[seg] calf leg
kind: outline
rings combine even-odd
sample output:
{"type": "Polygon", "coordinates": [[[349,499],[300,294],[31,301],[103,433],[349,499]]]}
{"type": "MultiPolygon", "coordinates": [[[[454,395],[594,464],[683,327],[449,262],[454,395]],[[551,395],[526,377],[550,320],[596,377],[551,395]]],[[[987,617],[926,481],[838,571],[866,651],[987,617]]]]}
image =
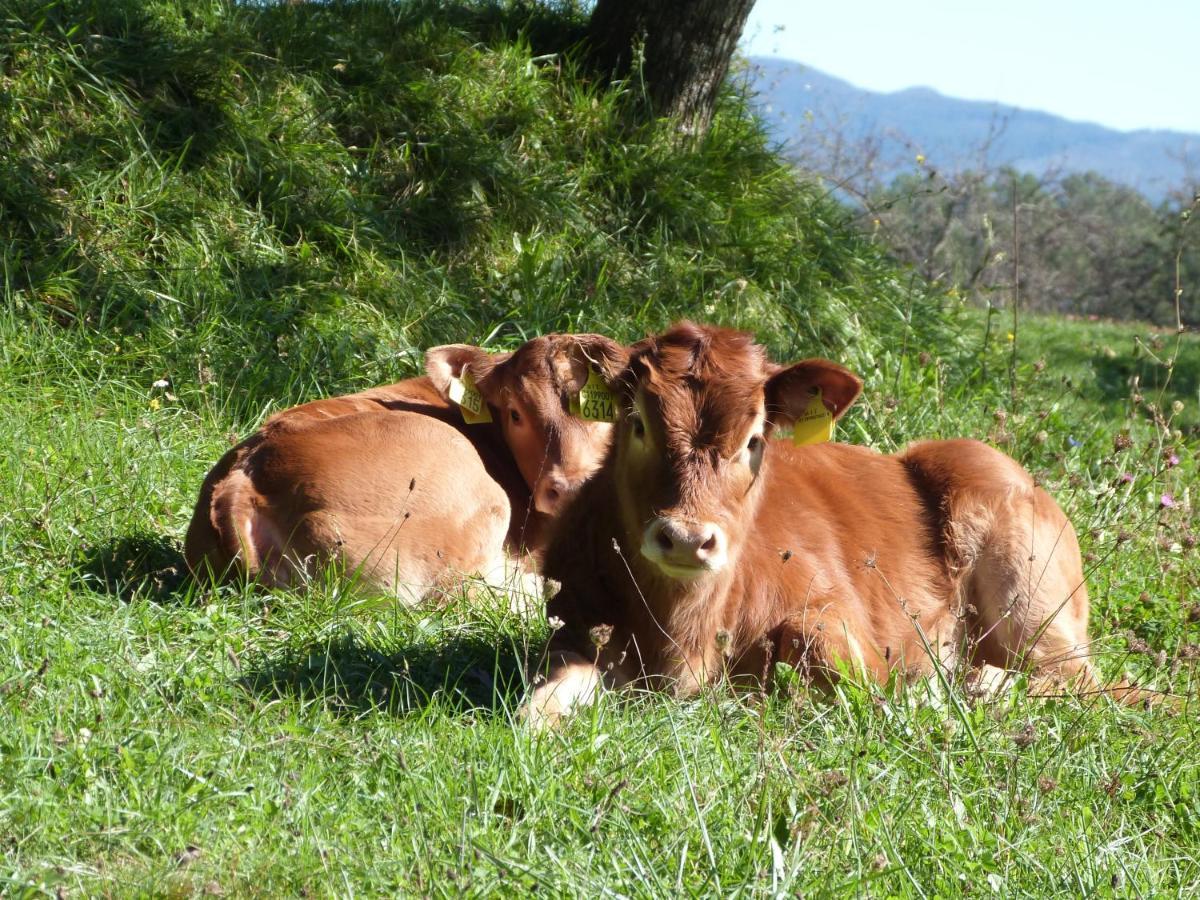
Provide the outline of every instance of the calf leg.
{"type": "MultiPolygon", "coordinates": [[[[860,673],[880,683],[886,683],[889,673],[889,662],[870,650],[854,633],[848,623],[831,617],[825,620],[800,615],[791,617],[770,633],[769,642],[773,645],[776,661],[783,662],[795,668],[808,683],[824,688],[837,684],[843,670],[860,673]]],[[[764,661],[762,667],[768,678],[770,673],[764,661]]]]}
{"type": "Polygon", "coordinates": [[[965,597],[972,626],[977,661],[1003,668],[1030,671],[1043,680],[1092,687],[1097,684],[1090,658],[1087,630],[1089,603],[1075,531],[1053,499],[1039,487],[1016,492],[995,503],[987,515],[988,527],[979,537],[966,586],[965,597]]]}
{"type": "Polygon", "coordinates": [[[603,675],[595,664],[577,653],[568,651],[551,653],[549,671],[544,682],[537,685],[524,702],[520,714],[522,719],[529,725],[540,728],[553,727],[563,718],[576,710],[593,702],[603,683],[603,675]]]}

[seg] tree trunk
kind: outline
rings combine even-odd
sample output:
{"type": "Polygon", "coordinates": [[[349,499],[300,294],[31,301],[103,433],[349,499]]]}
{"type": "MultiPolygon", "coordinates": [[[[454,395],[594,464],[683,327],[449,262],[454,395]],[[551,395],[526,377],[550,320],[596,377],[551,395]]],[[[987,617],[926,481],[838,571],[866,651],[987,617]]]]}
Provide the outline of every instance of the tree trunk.
{"type": "Polygon", "coordinates": [[[621,77],[630,71],[636,45],[643,49],[642,77],[655,115],[674,117],[684,133],[700,135],[708,128],[719,91],[754,0],[597,0],[589,25],[589,40],[598,65],[603,69],[621,77]]]}

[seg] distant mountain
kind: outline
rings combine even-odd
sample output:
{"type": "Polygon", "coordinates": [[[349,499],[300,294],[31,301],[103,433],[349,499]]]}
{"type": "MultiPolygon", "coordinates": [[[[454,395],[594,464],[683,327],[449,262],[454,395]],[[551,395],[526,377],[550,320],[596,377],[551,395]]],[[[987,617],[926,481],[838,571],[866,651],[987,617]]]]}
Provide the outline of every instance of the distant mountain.
{"type": "Polygon", "coordinates": [[[886,94],[864,90],[795,61],[752,57],[749,77],[762,111],[778,136],[800,154],[813,154],[821,136],[836,126],[847,141],[880,138],[882,156],[877,170],[888,180],[892,174],[913,168],[915,154],[923,154],[930,164],[947,171],[977,165],[981,148],[993,134],[986,157],[990,166],[1010,165],[1029,173],[1094,171],[1111,180],[1135,188],[1156,202],[1175,189],[1200,187],[1200,134],[1156,130],[1120,131],[996,103],[954,99],[927,88],[914,88],[886,94]]]}

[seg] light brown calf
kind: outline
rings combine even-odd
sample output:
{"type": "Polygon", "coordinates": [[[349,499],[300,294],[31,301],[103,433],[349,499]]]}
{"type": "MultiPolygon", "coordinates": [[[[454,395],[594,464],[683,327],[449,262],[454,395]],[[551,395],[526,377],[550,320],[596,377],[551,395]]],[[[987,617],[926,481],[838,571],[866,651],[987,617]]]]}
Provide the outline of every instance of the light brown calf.
{"type": "Polygon", "coordinates": [[[795,422],[818,396],[835,419],[859,396],[862,382],[845,368],[818,358],[778,367],[747,334],[684,323],[632,347],[628,369],[610,383],[623,412],[606,462],[556,522],[543,570],[563,587],[546,609],[553,628],[547,678],[532,690],[524,715],[536,722],[550,722],[591,698],[600,686],[636,683],[688,695],[720,674],[759,679],[779,660],[794,665],[818,684],[832,684],[846,666],[884,682],[895,669],[917,676],[954,663],[1023,670],[1094,686],[1087,636],[1088,600],[1075,533],[1056,503],[1014,460],[979,442],[963,440],[921,442],[894,456],[833,442],[800,447],[770,434],[795,422]]]}
{"type": "Polygon", "coordinates": [[[539,556],[548,520],[599,464],[611,434],[611,424],[581,421],[568,413],[568,400],[588,378],[589,365],[603,371],[619,371],[627,350],[599,335],[552,335],[531,340],[513,353],[492,354],[463,344],[432,348],[426,355],[427,376],[347,396],[309,402],[272,416],[257,433],[226,453],[205,479],[185,542],[185,557],[193,573],[248,576],[265,585],[290,585],[310,574],[314,566],[337,560],[356,581],[415,602],[470,572],[492,573],[503,567],[506,554],[539,556]],[[468,370],[490,411],[491,423],[467,424],[448,396],[452,378],[460,378],[468,370]]]}

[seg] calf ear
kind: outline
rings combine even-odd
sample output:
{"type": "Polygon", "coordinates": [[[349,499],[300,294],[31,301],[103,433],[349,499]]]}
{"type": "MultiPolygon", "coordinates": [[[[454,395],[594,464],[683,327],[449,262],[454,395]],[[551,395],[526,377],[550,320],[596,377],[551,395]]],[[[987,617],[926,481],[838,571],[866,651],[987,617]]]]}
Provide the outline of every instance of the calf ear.
{"type": "Polygon", "coordinates": [[[806,411],[818,390],[825,405],[835,420],[841,417],[857,398],[862,390],[862,380],[846,368],[827,360],[816,358],[802,361],[776,371],[768,380],[765,387],[767,418],[773,425],[787,427],[806,411]]]}
{"type": "Polygon", "coordinates": [[[560,377],[568,391],[574,393],[579,391],[587,381],[589,370],[594,369],[610,386],[617,381],[628,365],[630,353],[628,348],[604,336],[596,334],[578,334],[566,336],[565,355],[570,372],[560,372],[560,377]]]}
{"type": "Polygon", "coordinates": [[[461,377],[463,370],[468,368],[479,390],[489,401],[493,402],[489,376],[495,368],[510,357],[512,353],[490,353],[474,346],[462,344],[452,344],[430,348],[425,355],[425,368],[428,376],[436,389],[443,397],[447,397],[451,379],[461,377]]]}

